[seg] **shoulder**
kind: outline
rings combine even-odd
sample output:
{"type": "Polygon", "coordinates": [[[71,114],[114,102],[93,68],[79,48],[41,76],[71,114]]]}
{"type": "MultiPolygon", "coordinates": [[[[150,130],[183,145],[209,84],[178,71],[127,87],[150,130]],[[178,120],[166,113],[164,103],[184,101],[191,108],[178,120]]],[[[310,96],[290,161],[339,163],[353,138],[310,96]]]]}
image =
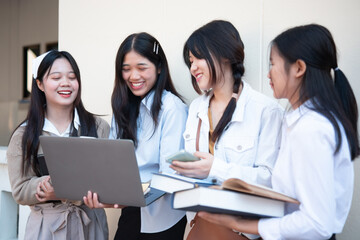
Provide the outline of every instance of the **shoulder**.
{"type": "Polygon", "coordinates": [[[10,139],[10,143],[14,141],[19,141],[19,139],[21,140],[25,131],[26,126],[19,126],[13,133],[10,139]]]}
{"type": "Polygon", "coordinates": [[[110,126],[107,121],[106,121],[102,118],[99,116],[94,116],[96,125],[96,127],[99,139],[100,138],[107,138],[109,135],[110,130],[110,126]]]}
{"type": "Polygon", "coordinates": [[[179,110],[187,111],[187,105],[178,97],[170,92],[165,90],[162,95],[162,109],[163,111],[176,110],[178,111],[179,110]]]}
{"type": "Polygon", "coordinates": [[[299,120],[297,129],[299,132],[299,134],[310,133],[318,132],[324,135],[334,135],[334,129],[331,123],[326,117],[319,113],[313,110],[308,109],[302,116],[299,120]]]}
{"type": "Polygon", "coordinates": [[[283,112],[283,109],[278,102],[274,99],[270,97],[251,88],[249,84],[245,83],[244,84],[246,85],[245,90],[246,88],[248,98],[247,101],[247,105],[251,105],[254,107],[262,109],[265,109],[283,112]]]}
{"type": "Polygon", "coordinates": [[[291,139],[297,139],[297,141],[302,141],[305,145],[305,142],[309,144],[311,143],[316,144],[330,144],[334,149],[336,142],[336,136],[334,128],[331,122],[321,114],[309,109],[304,113],[303,113],[296,123],[295,127],[291,127],[292,130],[290,132],[291,139]]]}
{"type": "Polygon", "coordinates": [[[202,95],[201,95],[194,99],[191,103],[189,108],[191,109],[188,111],[198,109],[201,105],[206,104],[208,105],[208,96],[204,94],[202,95]]]}
{"type": "Polygon", "coordinates": [[[21,154],[22,144],[22,140],[25,130],[25,126],[20,126],[14,131],[10,139],[9,146],[8,144],[7,154],[14,155],[14,154],[16,155],[21,154]]]}

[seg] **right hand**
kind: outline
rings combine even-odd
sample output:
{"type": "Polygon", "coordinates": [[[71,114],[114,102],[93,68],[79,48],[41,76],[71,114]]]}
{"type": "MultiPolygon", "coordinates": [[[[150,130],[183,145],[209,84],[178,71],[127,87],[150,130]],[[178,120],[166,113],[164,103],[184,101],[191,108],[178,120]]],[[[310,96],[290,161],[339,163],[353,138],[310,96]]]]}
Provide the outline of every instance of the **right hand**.
{"type": "Polygon", "coordinates": [[[86,206],[87,206],[91,209],[96,208],[122,208],[127,207],[122,205],[116,204],[109,204],[101,203],[98,201],[98,197],[97,193],[93,193],[90,191],[89,190],[87,196],[84,196],[83,199],[84,202],[86,206]]]}

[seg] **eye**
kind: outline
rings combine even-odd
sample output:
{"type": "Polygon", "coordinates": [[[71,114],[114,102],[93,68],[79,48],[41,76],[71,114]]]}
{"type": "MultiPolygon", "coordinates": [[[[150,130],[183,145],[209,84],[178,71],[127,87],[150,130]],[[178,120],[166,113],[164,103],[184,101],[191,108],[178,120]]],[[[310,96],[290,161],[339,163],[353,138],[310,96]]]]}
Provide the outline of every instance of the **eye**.
{"type": "Polygon", "coordinates": [[[273,67],[273,63],[271,62],[269,62],[269,70],[273,67]]]}
{"type": "Polygon", "coordinates": [[[68,78],[69,76],[69,79],[74,80],[76,80],[77,79],[75,74],[69,74],[68,78]]]}
{"type": "Polygon", "coordinates": [[[130,71],[130,69],[126,68],[124,68],[121,70],[125,73],[130,71]]]}

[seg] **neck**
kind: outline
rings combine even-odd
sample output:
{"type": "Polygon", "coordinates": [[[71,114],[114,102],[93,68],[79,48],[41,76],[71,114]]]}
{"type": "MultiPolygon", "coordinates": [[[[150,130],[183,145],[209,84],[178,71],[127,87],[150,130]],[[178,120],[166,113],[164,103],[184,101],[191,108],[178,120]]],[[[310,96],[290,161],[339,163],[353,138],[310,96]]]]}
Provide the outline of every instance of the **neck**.
{"type": "Polygon", "coordinates": [[[63,133],[67,128],[71,122],[73,117],[73,107],[59,107],[47,106],[46,111],[46,118],[56,127],[59,132],[59,133],[63,133]]]}
{"type": "Polygon", "coordinates": [[[229,69],[225,69],[224,74],[222,78],[213,88],[213,100],[217,102],[224,102],[228,103],[229,102],[231,98],[233,93],[233,89],[234,81],[231,70],[229,69]]]}

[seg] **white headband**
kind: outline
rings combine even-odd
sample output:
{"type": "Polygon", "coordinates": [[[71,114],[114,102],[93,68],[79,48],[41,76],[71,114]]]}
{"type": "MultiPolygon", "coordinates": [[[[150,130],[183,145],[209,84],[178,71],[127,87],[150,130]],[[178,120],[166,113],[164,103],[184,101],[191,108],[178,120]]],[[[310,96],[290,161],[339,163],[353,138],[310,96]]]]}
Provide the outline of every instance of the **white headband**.
{"type": "Polygon", "coordinates": [[[36,58],[34,60],[33,58],[32,65],[32,71],[34,79],[37,79],[37,75],[38,69],[41,63],[44,58],[50,51],[49,51],[45,53],[44,53],[36,58]]]}

